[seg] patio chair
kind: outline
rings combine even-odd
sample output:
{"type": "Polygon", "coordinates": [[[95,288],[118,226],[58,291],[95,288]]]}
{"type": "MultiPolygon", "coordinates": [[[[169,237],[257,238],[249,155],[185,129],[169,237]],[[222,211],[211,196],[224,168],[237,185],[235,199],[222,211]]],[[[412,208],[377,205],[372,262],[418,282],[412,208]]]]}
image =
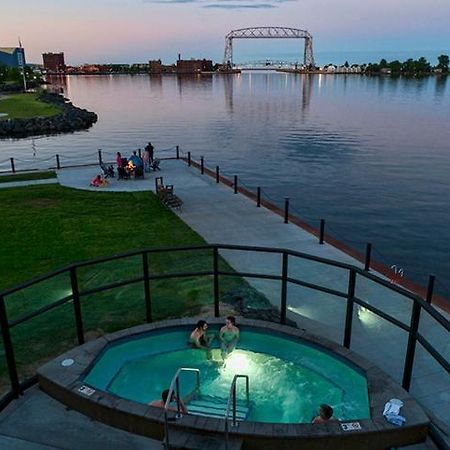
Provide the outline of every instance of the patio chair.
{"type": "Polygon", "coordinates": [[[159,171],[161,170],[159,166],[160,166],[160,160],[156,158],[150,163],[150,168],[154,171],[158,170],[159,171]]]}
{"type": "Polygon", "coordinates": [[[134,171],[134,174],[135,178],[144,178],[144,168],[141,166],[137,166],[134,171]]]}
{"type": "Polygon", "coordinates": [[[102,163],[100,163],[100,166],[103,173],[104,178],[114,178],[115,174],[114,173],[114,169],[112,165],[107,166],[106,164],[102,163]]]}
{"type": "Polygon", "coordinates": [[[119,180],[123,179],[126,180],[130,178],[130,176],[128,172],[122,167],[118,167],[117,170],[118,174],[118,178],[119,180]]]}

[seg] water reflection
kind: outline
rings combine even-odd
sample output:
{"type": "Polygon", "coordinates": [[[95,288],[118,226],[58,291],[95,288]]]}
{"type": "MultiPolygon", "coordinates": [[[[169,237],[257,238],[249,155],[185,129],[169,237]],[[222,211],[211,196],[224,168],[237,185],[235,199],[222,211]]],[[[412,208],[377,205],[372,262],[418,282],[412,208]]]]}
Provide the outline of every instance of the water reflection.
{"type": "Polygon", "coordinates": [[[437,75],[435,79],[435,100],[440,103],[443,99],[446,89],[447,84],[448,76],[445,76],[437,75]]]}

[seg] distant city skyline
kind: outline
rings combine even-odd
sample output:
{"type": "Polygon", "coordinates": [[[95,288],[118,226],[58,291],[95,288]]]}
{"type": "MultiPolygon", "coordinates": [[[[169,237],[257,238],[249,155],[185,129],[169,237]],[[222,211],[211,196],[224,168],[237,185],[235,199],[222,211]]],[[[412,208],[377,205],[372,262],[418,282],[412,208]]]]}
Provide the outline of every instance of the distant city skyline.
{"type": "MultiPolygon", "coordinates": [[[[58,0],[2,0],[0,7],[0,46],[17,46],[19,35],[25,49],[27,62],[42,63],[42,52],[65,52],[66,64],[101,63],[136,63],[161,58],[164,63],[174,63],[179,52],[183,58],[208,58],[218,62],[222,61],[225,35],[233,29],[257,26],[286,26],[308,30],[314,36],[314,50],[316,54],[370,54],[395,54],[428,55],[450,52],[450,28],[447,21],[450,16],[450,3],[446,0],[377,0],[338,0],[132,0],[125,3],[121,0],[66,0],[62,2],[58,0]]],[[[270,57],[276,54],[301,55],[304,41],[274,40],[238,40],[234,48],[236,59],[244,59],[253,55],[270,57]]]]}

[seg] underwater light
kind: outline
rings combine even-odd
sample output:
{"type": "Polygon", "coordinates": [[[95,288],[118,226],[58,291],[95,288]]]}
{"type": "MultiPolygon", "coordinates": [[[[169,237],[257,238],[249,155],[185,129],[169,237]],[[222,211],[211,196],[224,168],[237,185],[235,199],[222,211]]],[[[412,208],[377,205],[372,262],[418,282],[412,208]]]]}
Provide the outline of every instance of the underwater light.
{"type": "Polygon", "coordinates": [[[226,358],[224,364],[226,369],[242,373],[243,372],[248,373],[251,369],[253,364],[251,360],[247,354],[241,351],[237,350],[230,353],[226,358]]]}

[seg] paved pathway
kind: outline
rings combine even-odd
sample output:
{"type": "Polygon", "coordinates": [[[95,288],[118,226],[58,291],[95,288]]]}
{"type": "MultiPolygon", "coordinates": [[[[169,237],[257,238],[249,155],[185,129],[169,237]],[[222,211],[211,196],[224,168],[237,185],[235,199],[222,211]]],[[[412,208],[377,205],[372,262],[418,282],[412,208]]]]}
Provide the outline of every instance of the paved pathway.
{"type": "Polygon", "coordinates": [[[113,450],[162,450],[161,442],[116,429],[91,419],[77,412],[67,408],[35,387],[28,390],[24,396],[10,404],[0,416],[0,449],[9,450],[100,450],[106,449],[113,450]]]}

